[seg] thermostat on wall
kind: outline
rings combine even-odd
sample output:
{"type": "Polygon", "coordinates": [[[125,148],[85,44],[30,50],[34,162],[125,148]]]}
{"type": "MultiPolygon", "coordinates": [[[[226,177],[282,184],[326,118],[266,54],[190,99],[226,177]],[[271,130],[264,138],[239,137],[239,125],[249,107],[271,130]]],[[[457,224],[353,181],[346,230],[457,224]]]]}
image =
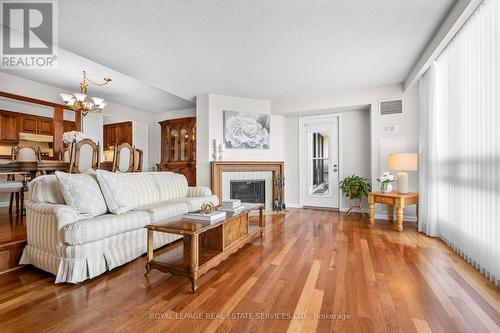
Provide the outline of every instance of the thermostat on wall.
{"type": "Polygon", "coordinates": [[[397,132],[398,130],[398,126],[394,124],[389,124],[385,126],[385,131],[388,132],[397,132]]]}

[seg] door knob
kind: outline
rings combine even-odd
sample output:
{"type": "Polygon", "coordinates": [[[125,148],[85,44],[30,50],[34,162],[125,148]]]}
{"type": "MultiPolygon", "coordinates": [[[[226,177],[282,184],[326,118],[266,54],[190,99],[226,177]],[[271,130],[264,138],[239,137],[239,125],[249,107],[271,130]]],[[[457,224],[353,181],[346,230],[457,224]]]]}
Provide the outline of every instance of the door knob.
{"type": "Polygon", "coordinates": [[[337,164],[334,164],[334,167],[333,172],[337,172],[338,171],[337,164]]]}

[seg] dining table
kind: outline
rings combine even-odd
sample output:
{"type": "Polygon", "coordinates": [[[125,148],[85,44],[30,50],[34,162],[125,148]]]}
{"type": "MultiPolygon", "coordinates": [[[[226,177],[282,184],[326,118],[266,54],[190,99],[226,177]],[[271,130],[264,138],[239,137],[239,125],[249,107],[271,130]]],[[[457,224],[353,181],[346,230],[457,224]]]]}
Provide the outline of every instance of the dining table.
{"type": "Polygon", "coordinates": [[[15,173],[28,172],[31,176],[32,179],[36,177],[37,173],[48,174],[53,173],[56,171],[63,171],[68,172],[69,170],[70,163],[61,161],[53,160],[43,160],[39,161],[12,161],[5,163],[0,163],[0,173],[15,173]]]}

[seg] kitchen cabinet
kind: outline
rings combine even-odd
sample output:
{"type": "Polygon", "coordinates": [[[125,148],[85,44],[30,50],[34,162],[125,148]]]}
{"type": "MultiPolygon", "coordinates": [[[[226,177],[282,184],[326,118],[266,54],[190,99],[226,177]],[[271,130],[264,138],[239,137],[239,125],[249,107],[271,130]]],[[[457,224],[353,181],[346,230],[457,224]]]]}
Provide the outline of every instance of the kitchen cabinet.
{"type": "Polygon", "coordinates": [[[17,144],[19,141],[19,121],[15,114],[8,112],[4,112],[0,111],[0,143],[9,144],[17,144]]]}
{"type": "Polygon", "coordinates": [[[111,124],[107,124],[103,126],[103,133],[104,149],[108,149],[110,147],[124,143],[129,143],[127,144],[133,145],[132,138],[132,121],[128,122],[124,122],[111,124]]]}
{"type": "Polygon", "coordinates": [[[19,114],[17,115],[20,119],[20,132],[24,133],[35,134],[49,135],[53,135],[53,119],[45,117],[20,114],[19,114]]]}
{"type": "Polygon", "coordinates": [[[72,131],[76,131],[76,122],[72,121],[63,120],[63,133],[72,131]]]}

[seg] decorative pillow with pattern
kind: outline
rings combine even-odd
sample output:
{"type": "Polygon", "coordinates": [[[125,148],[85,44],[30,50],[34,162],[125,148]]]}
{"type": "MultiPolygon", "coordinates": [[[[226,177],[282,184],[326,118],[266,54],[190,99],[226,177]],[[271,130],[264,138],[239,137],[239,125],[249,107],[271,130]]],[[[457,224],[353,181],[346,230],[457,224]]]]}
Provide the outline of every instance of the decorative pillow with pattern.
{"type": "Polygon", "coordinates": [[[107,205],[109,209],[109,211],[115,214],[121,214],[136,208],[137,204],[134,199],[133,190],[128,178],[130,176],[125,173],[114,173],[104,170],[96,170],[97,178],[107,205]]]}
{"type": "Polygon", "coordinates": [[[86,219],[105,214],[109,211],[99,185],[96,178],[92,173],[72,174],[61,172],[56,172],[55,174],[66,205],[72,207],[78,214],[79,220],[86,219]]]}

